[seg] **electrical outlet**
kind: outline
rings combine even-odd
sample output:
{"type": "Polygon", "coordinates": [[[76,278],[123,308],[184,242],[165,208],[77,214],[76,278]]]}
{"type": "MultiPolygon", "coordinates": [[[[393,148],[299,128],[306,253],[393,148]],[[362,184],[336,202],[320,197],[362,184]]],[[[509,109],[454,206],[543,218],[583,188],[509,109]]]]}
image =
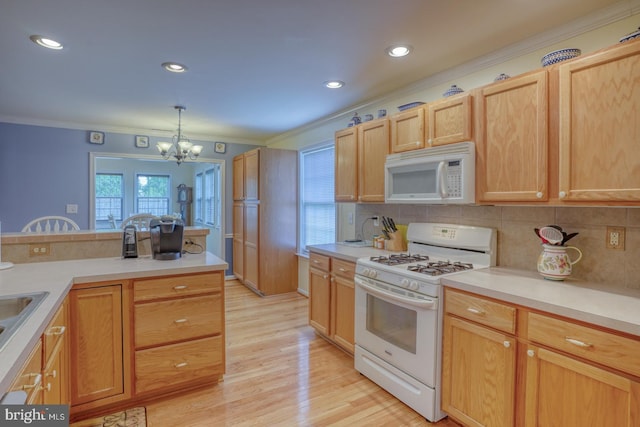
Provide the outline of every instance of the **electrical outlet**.
{"type": "Polygon", "coordinates": [[[29,256],[37,256],[48,255],[50,252],[50,244],[48,243],[40,243],[36,244],[29,244],[29,256]]]}
{"type": "Polygon", "coordinates": [[[625,227],[616,227],[608,226],[606,230],[606,248],[609,249],[620,250],[624,250],[625,246],[625,227]]]}

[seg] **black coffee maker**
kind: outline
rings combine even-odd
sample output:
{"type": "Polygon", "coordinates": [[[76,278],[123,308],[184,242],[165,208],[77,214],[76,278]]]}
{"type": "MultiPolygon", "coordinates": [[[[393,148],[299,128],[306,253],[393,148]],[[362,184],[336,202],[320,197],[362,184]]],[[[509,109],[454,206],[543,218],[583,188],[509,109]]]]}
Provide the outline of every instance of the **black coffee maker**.
{"type": "Polygon", "coordinates": [[[184,224],[183,220],[170,216],[163,216],[160,218],[155,218],[151,220],[149,225],[152,255],[153,259],[162,260],[174,260],[181,257],[183,241],[184,224]]]}

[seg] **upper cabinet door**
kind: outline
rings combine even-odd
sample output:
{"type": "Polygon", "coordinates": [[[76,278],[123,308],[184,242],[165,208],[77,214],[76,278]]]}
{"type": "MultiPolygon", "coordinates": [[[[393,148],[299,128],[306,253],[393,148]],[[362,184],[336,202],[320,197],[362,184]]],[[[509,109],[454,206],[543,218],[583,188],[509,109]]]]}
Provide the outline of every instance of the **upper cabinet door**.
{"type": "Polygon", "coordinates": [[[391,128],[391,152],[395,153],[419,149],[425,147],[425,108],[421,106],[396,114],[390,118],[391,128]]]}
{"type": "Polygon", "coordinates": [[[357,202],[357,197],[358,158],[357,149],[358,151],[357,127],[352,127],[336,132],[335,137],[335,202],[357,202]]]}
{"type": "Polygon", "coordinates": [[[260,153],[259,149],[255,149],[244,153],[244,176],[245,196],[245,200],[259,200],[259,157],[260,153]]]}
{"type": "Polygon", "coordinates": [[[627,42],[598,53],[580,58],[559,66],[560,107],[559,112],[559,199],[563,201],[640,202],[640,151],[637,146],[640,139],[640,42],[627,42]]]}
{"type": "Polygon", "coordinates": [[[364,123],[358,126],[358,162],[359,166],[358,187],[358,201],[363,202],[384,202],[385,198],[385,165],[386,157],[389,153],[389,121],[385,119],[382,119],[364,123]]]}
{"type": "Polygon", "coordinates": [[[245,196],[244,191],[244,155],[240,154],[233,158],[233,200],[244,200],[245,196]]]}
{"type": "Polygon", "coordinates": [[[428,104],[428,146],[433,146],[442,145],[472,140],[472,97],[470,93],[466,93],[447,98],[428,104]]]}
{"type": "Polygon", "coordinates": [[[477,158],[476,188],[478,202],[510,202],[545,201],[549,198],[548,191],[548,76],[546,70],[540,70],[486,86],[478,91],[477,102],[477,119],[476,136],[477,158]]]}

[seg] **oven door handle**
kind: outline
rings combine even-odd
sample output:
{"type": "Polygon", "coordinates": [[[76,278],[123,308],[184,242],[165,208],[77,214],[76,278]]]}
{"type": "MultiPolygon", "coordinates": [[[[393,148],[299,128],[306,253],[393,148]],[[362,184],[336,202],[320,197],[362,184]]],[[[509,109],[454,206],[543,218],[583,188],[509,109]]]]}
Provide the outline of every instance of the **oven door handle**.
{"type": "Polygon", "coordinates": [[[424,309],[430,309],[434,310],[437,309],[437,300],[431,299],[418,299],[408,298],[393,294],[377,288],[368,284],[357,277],[354,278],[355,283],[367,292],[385,299],[395,301],[424,309]]]}

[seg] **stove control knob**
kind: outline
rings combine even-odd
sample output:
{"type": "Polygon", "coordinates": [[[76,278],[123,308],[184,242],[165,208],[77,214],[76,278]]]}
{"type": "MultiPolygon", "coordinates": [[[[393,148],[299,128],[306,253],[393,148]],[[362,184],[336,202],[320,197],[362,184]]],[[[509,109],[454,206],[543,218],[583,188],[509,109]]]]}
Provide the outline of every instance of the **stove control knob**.
{"type": "Polygon", "coordinates": [[[364,268],[361,273],[363,274],[361,275],[368,277],[369,275],[370,270],[368,268],[364,268]]]}
{"type": "Polygon", "coordinates": [[[410,281],[412,282],[409,285],[409,289],[413,290],[417,290],[419,289],[419,285],[418,282],[414,281],[410,281]]]}
{"type": "Polygon", "coordinates": [[[376,270],[372,269],[371,269],[368,274],[368,277],[374,279],[376,278],[378,274],[376,270]]]}
{"type": "Polygon", "coordinates": [[[405,278],[401,280],[400,285],[405,288],[408,288],[409,286],[409,279],[405,278]]]}

